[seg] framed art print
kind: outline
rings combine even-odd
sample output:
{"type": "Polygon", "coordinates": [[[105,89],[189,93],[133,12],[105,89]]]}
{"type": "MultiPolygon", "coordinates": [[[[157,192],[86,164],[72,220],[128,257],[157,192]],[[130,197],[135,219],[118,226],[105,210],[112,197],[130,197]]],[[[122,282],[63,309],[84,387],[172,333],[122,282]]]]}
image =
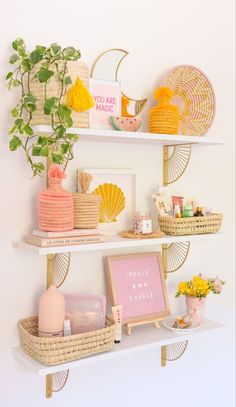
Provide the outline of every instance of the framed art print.
{"type": "Polygon", "coordinates": [[[131,169],[102,169],[84,168],[79,171],[82,171],[91,174],[93,178],[91,182],[89,192],[99,195],[101,199],[99,214],[99,227],[110,234],[116,234],[124,230],[129,230],[132,226],[132,219],[135,212],[135,172],[131,169]]]}
{"type": "Polygon", "coordinates": [[[158,251],[153,253],[143,253],[124,255],[106,257],[106,273],[110,300],[112,305],[123,305],[123,324],[129,323],[142,322],[162,319],[170,314],[167,293],[161,259],[161,255],[158,251]]]}
{"type": "Polygon", "coordinates": [[[95,101],[95,105],[90,111],[90,127],[93,128],[111,129],[109,122],[109,116],[120,116],[121,108],[121,89],[120,82],[114,81],[110,81],[90,78],[90,91],[95,101]]]}

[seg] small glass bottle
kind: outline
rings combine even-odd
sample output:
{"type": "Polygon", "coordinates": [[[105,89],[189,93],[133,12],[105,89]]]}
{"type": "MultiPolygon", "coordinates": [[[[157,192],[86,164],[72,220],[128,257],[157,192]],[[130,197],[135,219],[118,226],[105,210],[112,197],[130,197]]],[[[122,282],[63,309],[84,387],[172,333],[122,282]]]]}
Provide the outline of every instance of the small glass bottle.
{"type": "Polygon", "coordinates": [[[177,218],[181,218],[182,217],[180,209],[180,205],[175,205],[174,208],[174,217],[177,218]]]}
{"type": "Polygon", "coordinates": [[[133,220],[133,232],[139,234],[137,233],[143,234],[147,234],[152,233],[152,220],[151,216],[149,212],[136,212],[134,217],[133,220]]]}
{"type": "Polygon", "coordinates": [[[65,319],[64,322],[64,336],[70,336],[71,334],[71,323],[70,319],[65,319]]]}
{"type": "Polygon", "coordinates": [[[197,207],[196,209],[196,213],[193,215],[196,217],[200,217],[204,216],[202,209],[202,207],[197,207]]]}
{"type": "Polygon", "coordinates": [[[193,217],[193,210],[191,205],[185,205],[183,208],[183,217],[185,218],[189,217],[193,217]]]}

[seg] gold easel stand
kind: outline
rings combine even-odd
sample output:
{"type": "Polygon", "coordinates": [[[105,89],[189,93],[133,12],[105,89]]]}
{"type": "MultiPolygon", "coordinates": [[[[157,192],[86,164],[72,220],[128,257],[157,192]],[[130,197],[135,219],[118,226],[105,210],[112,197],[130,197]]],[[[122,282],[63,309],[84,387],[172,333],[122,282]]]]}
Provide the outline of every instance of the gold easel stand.
{"type": "Polygon", "coordinates": [[[125,323],[126,332],[129,337],[131,335],[132,327],[139,326],[149,324],[153,324],[154,327],[158,329],[160,328],[159,321],[161,321],[165,318],[152,318],[142,321],[138,321],[125,323]]]}

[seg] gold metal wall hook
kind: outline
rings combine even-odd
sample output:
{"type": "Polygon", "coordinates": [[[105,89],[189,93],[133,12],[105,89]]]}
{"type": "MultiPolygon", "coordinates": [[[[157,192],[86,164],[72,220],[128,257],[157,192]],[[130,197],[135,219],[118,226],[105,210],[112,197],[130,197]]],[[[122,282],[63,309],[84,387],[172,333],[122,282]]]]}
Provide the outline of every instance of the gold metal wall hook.
{"type": "Polygon", "coordinates": [[[184,173],[188,166],[191,154],[191,144],[181,144],[183,145],[164,146],[163,149],[163,185],[168,185],[178,180],[184,173]]]}
{"type": "Polygon", "coordinates": [[[168,273],[172,273],[176,271],[182,267],[186,260],[188,256],[190,248],[190,242],[174,242],[176,243],[167,244],[163,244],[162,247],[162,251],[163,267],[165,275],[168,273]]]}

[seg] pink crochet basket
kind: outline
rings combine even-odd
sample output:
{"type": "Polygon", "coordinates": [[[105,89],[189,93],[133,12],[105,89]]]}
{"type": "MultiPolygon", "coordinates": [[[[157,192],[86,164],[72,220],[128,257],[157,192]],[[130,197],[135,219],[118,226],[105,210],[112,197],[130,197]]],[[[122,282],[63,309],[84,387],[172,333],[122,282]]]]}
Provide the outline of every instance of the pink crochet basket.
{"type": "Polygon", "coordinates": [[[49,170],[48,174],[49,184],[49,188],[39,194],[38,205],[38,209],[39,229],[45,231],[59,232],[68,231],[73,229],[74,217],[73,201],[73,197],[71,193],[63,189],[61,185],[62,179],[65,178],[65,175],[59,167],[55,165],[52,165],[49,170]]]}

